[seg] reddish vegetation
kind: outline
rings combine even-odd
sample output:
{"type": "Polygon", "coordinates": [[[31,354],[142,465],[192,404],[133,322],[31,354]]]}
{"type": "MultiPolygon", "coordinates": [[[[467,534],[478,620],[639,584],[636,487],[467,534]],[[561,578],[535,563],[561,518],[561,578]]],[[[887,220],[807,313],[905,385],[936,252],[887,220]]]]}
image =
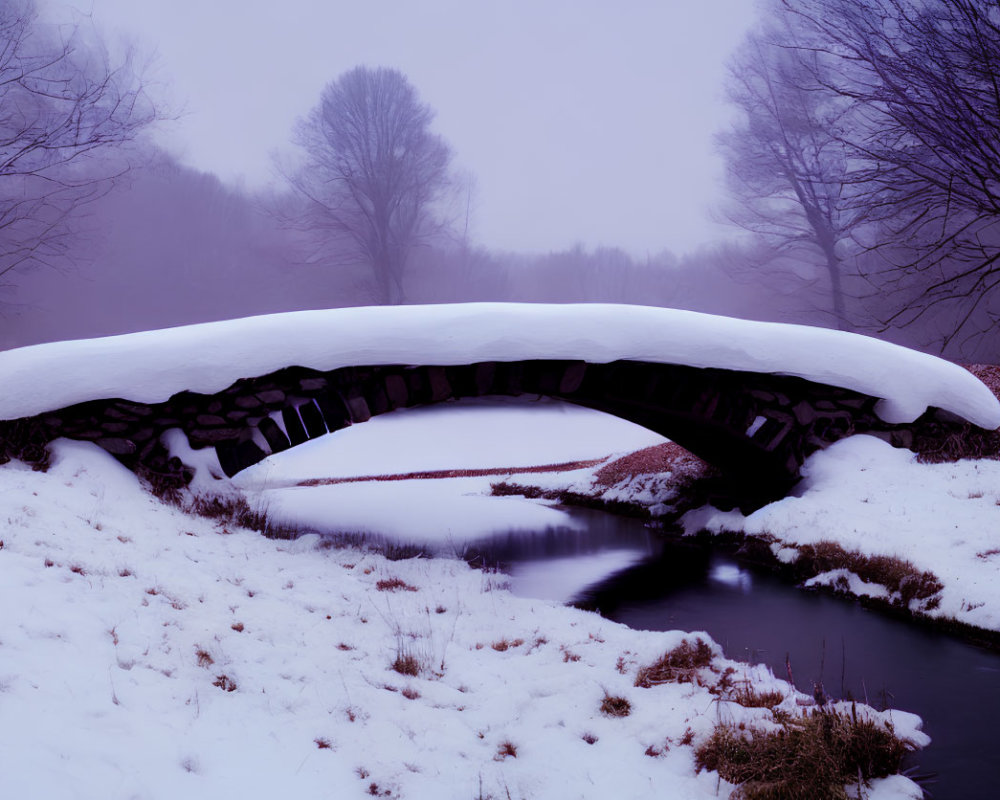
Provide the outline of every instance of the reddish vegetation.
{"type": "Polygon", "coordinates": [[[310,479],[296,484],[305,487],[355,482],[416,480],[423,479],[440,479],[464,477],[474,477],[520,473],[535,473],[567,471],[592,467],[601,463],[603,459],[594,459],[553,464],[518,467],[462,469],[441,470],[394,474],[310,479]]]}
{"type": "MultiPolygon", "coordinates": [[[[917,429],[912,448],[918,455],[920,461],[933,463],[954,461],[964,458],[1000,458],[1000,431],[986,431],[970,423],[957,423],[959,424],[931,426],[928,431],[917,429]]],[[[1000,367],[992,365],[963,365],[982,382],[1000,399],[1000,367]]]]}
{"type": "Polygon", "coordinates": [[[418,591],[417,587],[411,585],[397,577],[390,577],[390,578],[379,580],[376,584],[377,591],[388,591],[393,592],[399,590],[414,592],[418,591]]]}
{"type": "Polygon", "coordinates": [[[988,365],[975,364],[971,365],[963,365],[969,371],[978,378],[1000,399],[1000,366],[994,365],[988,365]]]}
{"type": "Polygon", "coordinates": [[[636,475],[655,473],[673,473],[675,481],[703,477],[711,467],[699,458],[675,443],[668,442],[631,453],[604,466],[595,473],[596,484],[603,486],[611,486],[636,475]]]}

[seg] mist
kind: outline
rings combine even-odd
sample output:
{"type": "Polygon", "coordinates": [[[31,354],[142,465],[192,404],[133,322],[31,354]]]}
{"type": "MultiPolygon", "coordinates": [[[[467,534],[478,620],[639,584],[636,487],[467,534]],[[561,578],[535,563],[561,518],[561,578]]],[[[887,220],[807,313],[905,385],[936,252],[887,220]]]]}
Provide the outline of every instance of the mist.
{"type": "MultiPolygon", "coordinates": [[[[677,129],[696,124],[718,131],[717,156],[729,170],[728,194],[713,186],[717,166],[706,165],[695,179],[714,192],[700,244],[677,228],[689,225],[679,209],[691,192],[692,176],[677,166],[665,175],[658,164],[656,192],[649,194],[648,175],[633,168],[631,182],[642,189],[641,215],[620,184],[566,180],[554,196],[544,154],[553,146],[551,110],[524,118],[511,146],[535,126],[534,154],[513,165],[509,153],[493,150],[494,163],[463,133],[452,141],[455,111],[446,98],[441,110],[427,98],[446,96],[428,75],[429,92],[398,67],[355,66],[341,73],[310,76],[312,108],[302,107],[279,152],[246,170],[274,178],[267,183],[206,170],[162,134],[163,123],[182,124],[184,115],[169,115],[155,82],[145,82],[131,55],[114,73],[134,75],[129,89],[155,110],[134,124],[147,130],[101,155],[108,175],[76,184],[88,191],[50,203],[60,224],[58,238],[39,235],[41,257],[30,257],[0,275],[0,347],[8,348],[55,340],[90,337],[268,313],[384,303],[523,302],[604,302],[655,305],[753,319],[836,327],[866,333],[967,361],[997,361],[1000,347],[988,334],[993,320],[989,301],[969,309],[963,299],[920,306],[920,272],[904,272],[917,289],[910,316],[899,313],[900,268],[922,240],[917,234],[896,245],[891,233],[898,220],[854,217],[845,186],[862,186],[859,176],[843,174],[846,154],[823,155],[809,180],[842,205],[821,207],[830,230],[809,228],[817,210],[796,205],[782,164],[759,163],[769,129],[793,124],[824,142],[829,113],[796,105],[795,90],[816,67],[782,58],[777,61],[760,48],[781,24],[776,6],[761,7],[761,25],[735,53],[728,80],[719,68],[714,89],[701,87],[701,101],[673,119],[663,98],[647,97],[677,129]],[[374,151],[346,167],[342,155],[372,145],[358,140],[338,152],[352,129],[346,122],[380,80],[379,94],[399,104],[395,118],[409,119],[410,188],[383,214],[372,203],[388,189],[381,182],[391,171],[374,151]],[[495,229],[498,213],[492,175],[499,162],[516,168],[525,208],[544,193],[554,229],[572,237],[566,219],[581,217],[579,239],[568,238],[556,247],[497,247],[495,229]],[[784,106],[764,109],[772,116],[762,125],[751,79],[785,83],[784,106]],[[649,206],[664,223],[659,245],[651,247],[649,235],[636,238],[630,216],[642,216],[647,231],[649,206]],[[388,217],[382,230],[365,230],[366,218],[388,217]],[[468,163],[474,151],[487,182],[468,163]],[[728,88],[730,109],[720,112],[723,90],[728,88]],[[377,165],[361,183],[362,165],[377,165]],[[972,334],[955,338],[958,323],[972,334]],[[598,244],[587,231],[603,231],[598,244]]],[[[592,107],[593,125],[602,129],[607,153],[625,152],[635,138],[617,110],[592,107]]],[[[534,242],[547,220],[536,211],[531,222],[511,223],[510,240],[534,242]]],[[[572,168],[584,176],[604,154],[577,155],[572,168]]],[[[676,165],[685,145],[678,138],[663,162],[676,165]]],[[[0,174],[8,199],[19,191],[9,175],[0,174]]],[[[101,48],[96,32],[80,48],[101,48]]],[[[835,96],[822,109],[839,108],[835,96]]]]}

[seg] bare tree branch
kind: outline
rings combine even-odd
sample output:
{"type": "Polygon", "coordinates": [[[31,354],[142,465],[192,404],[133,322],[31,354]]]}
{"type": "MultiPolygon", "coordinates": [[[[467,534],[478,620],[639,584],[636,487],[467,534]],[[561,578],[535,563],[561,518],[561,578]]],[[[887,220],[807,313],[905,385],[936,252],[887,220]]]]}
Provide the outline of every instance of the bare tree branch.
{"type": "Polygon", "coordinates": [[[1000,4],[987,0],[781,0],[789,19],[810,34],[809,54],[822,69],[813,75],[829,94],[850,101],[855,109],[851,127],[839,135],[853,163],[848,185],[853,209],[863,210],[878,227],[868,233],[871,248],[883,257],[870,276],[895,297],[898,307],[888,321],[910,325],[932,309],[950,308],[951,328],[941,339],[945,344],[975,327],[994,297],[996,264],[1000,248],[1000,4]]]}
{"type": "Polygon", "coordinates": [[[72,241],[72,220],[83,206],[104,194],[128,167],[122,160],[108,160],[108,155],[133,140],[158,114],[134,76],[129,59],[115,67],[98,43],[85,43],[80,29],[55,30],[39,23],[32,0],[4,0],[0,5],[0,281],[11,278],[17,270],[49,263],[66,253],[72,241]]]}

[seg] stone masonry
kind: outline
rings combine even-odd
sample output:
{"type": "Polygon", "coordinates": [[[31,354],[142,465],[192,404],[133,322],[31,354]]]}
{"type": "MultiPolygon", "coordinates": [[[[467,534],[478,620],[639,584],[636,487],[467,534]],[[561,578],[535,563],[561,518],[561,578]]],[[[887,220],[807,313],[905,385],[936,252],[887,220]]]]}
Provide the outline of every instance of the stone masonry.
{"type": "Polygon", "coordinates": [[[160,436],[172,427],[184,430],[193,448],[215,447],[224,473],[230,476],[276,452],[395,409],[479,396],[545,396],[565,400],[631,420],[671,439],[763,494],[775,496],[791,487],[807,454],[854,433],[872,433],[898,446],[912,446],[915,429],[953,429],[958,422],[944,412],[931,410],[912,426],[886,425],[873,411],[878,398],[793,377],[632,361],[592,364],[579,361],[533,360],[513,362],[487,362],[455,366],[397,365],[343,368],[324,372],[293,366],[259,377],[241,379],[215,395],[181,392],[160,403],[146,404],[119,398],[92,401],[18,420],[0,421],[0,463],[14,457],[43,469],[47,461],[46,444],[59,437],[95,442],[128,466],[152,478],[181,486],[190,480],[191,470],[166,451],[160,436]]]}

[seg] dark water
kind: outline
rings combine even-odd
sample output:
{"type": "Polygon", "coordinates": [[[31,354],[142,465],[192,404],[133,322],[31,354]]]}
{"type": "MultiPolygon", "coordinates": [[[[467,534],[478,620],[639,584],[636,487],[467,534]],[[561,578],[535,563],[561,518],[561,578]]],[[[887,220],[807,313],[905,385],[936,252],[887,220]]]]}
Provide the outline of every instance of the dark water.
{"type": "Polygon", "coordinates": [[[584,516],[590,526],[583,536],[559,530],[528,536],[509,536],[498,540],[496,553],[510,567],[514,592],[526,595],[569,599],[637,629],[706,631],[731,658],[766,664],[780,677],[787,677],[786,657],[798,687],[809,694],[818,680],[834,698],[856,698],[880,708],[887,706],[919,714],[933,743],[910,757],[906,769],[935,800],[1000,798],[1000,655],[869,609],[850,601],[802,590],[700,546],[662,543],[639,522],[590,512],[584,516]]]}

